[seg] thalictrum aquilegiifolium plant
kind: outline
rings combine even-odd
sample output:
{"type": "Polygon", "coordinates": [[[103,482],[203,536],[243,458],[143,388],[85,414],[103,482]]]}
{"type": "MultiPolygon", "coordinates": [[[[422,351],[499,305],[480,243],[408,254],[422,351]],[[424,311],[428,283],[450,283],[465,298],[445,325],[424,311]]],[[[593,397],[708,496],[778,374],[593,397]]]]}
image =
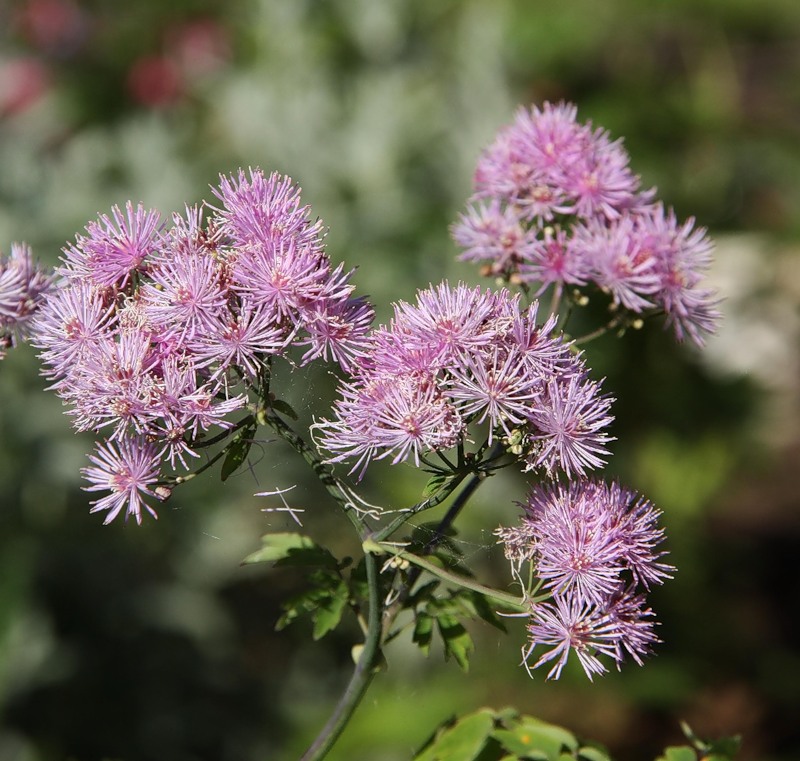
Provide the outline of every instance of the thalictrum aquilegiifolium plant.
{"type": "MultiPolygon", "coordinates": [[[[35,265],[26,246],[13,243],[10,257],[0,259],[0,355],[24,338],[37,348],[49,386],[63,401],[76,429],[96,433],[97,445],[83,471],[94,512],[105,521],[151,519],[176,487],[219,463],[223,480],[245,464],[257,430],[264,426],[291,445],[349,519],[364,551],[357,563],[339,559],[303,533],[268,534],[246,561],[312,566],[309,591],[285,605],[280,627],[308,613],[317,639],[336,627],[348,609],[355,611],[365,639],[356,647],[354,672],[330,718],[303,758],[325,757],[349,720],[376,671],[384,646],[409,628],[398,624],[400,613],[412,616],[412,639],[426,654],[437,631],[447,655],[466,668],[473,645],[462,621],[478,617],[502,629],[498,613],[528,618],[521,662],[530,671],[543,665],[555,680],[573,653],[590,679],[629,658],[640,665],[658,640],[646,592],[671,577],[656,507],[633,490],[598,475],[611,452],[612,397],[588,366],[580,346],[593,338],[659,320],[677,336],[701,346],[718,321],[715,293],[703,284],[713,248],[704,230],[678,220],[634,174],[622,142],[579,118],[573,104],[545,104],[521,110],[478,158],[472,198],[451,229],[462,260],[477,262],[492,287],[443,282],[419,289],[414,303],[396,302],[389,322],[373,327],[374,309],[351,282],[352,271],[332,264],[324,250],[325,231],[290,178],[255,168],[221,177],[209,201],[168,218],[133,203],[101,215],[63,249],[61,264],[50,274],[35,265]],[[519,594],[488,588],[475,580],[450,541],[457,519],[485,478],[508,466],[525,472],[530,482],[517,525],[496,528],[519,594]],[[331,365],[339,380],[334,408],[319,411],[309,431],[296,431],[294,412],[273,386],[273,364],[283,361],[302,367],[316,361],[331,365]],[[372,462],[383,459],[425,470],[431,478],[416,505],[369,506],[356,491],[372,462]],[[570,335],[570,317],[591,298],[605,300],[607,318],[582,336],[570,335]],[[426,511],[447,501],[450,507],[430,531],[414,523],[426,511]]],[[[502,739],[521,719],[500,714],[479,719],[502,739]]],[[[504,758],[516,758],[514,744],[507,741],[504,758]]]]}

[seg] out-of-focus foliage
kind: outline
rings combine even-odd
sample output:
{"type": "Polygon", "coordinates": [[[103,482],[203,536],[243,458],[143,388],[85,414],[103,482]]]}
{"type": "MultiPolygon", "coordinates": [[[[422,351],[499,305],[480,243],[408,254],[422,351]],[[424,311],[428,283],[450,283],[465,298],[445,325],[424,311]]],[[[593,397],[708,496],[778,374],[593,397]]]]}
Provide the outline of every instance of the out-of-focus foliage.
{"type": "MultiPolygon", "coordinates": [[[[542,721],[534,717],[521,715],[514,708],[498,711],[484,708],[476,712],[444,723],[414,758],[415,761],[472,761],[521,761],[526,758],[541,761],[610,761],[610,757],[602,746],[581,740],[565,728],[542,721]]],[[[697,738],[688,726],[683,725],[684,732],[691,745],[670,746],[655,761],[730,761],[740,749],[739,737],[723,738],[709,742],[697,738]]]]}
{"type": "MultiPolygon", "coordinates": [[[[25,239],[47,264],[89,219],[130,198],[168,213],[205,196],[218,175],[252,164],[290,174],[328,227],[331,257],[360,267],[354,279],[386,319],[389,302],[446,277],[478,281],[478,274],[456,260],[447,229],[470,191],[470,175],[480,149],[520,103],[563,98],[626,142],[636,170],[683,216],[694,215],[719,239],[717,280],[728,297],[724,331],[703,356],[678,349],[656,329],[592,345],[589,363],[615,394],[618,443],[610,468],[664,509],[677,578],[654,596],[664,643],[645,668],[614,675],[588,689],[579,679],[544,685],[518,668],[522,623],[509,619],[510,637],[476,624],[470,675],[464,676],[432,646],[428,660],[399,642],[386,653],[388,665],[332,757],[376,761],[409,758],[442,719],[487,704],[508,704],[602,741],[616,759],[650,758],[682,740],[677,720],[685,717],[700,735],[743,734],[742,760],[790,761],[800,750],[795,708],[800,704],[800,659],[789,613],[798,602],[794,568],[800,528],[797,484],[800,266],[800,5],[792,0],[705,0],[532,3],[525,0],[302,0],[140,1],[124,9],[109,0],[6,0],[0,3],[0,248],[25,239]]],[[[277,499],[252,498],[253,492],[298,485],[288,496],[310,532],[342,557],[351,546],[344,521],[328,512],[323,493],[282,445],[264,441],[250,449],[251,467],[220,484],[204,477],[177,491],[156,525],[103,527],[87,513],[88,495],[77,488],[89,441],[74,435],[54,396],[43,393],[32,351],[21,348],[0,366],[0,757],[36,759],[202,759],[297,758],[322,723],[346,677],[358,631],[343,629],[312,643],[310,625],[300,621],[276,634],[282,604],[305,588],[301,572],[238,566],[267,530],[293,530],[277,499]]],[[[490,529],[515,515],[524,484],[496,478],[483,486],[458,540],[465,559],[502,585],[508,580],[490,529]]],[[[330,401],[329,379],[286,370],[275,381],[306,422],[330,401]]],[[[387,469],[366,485],[378,503],[399,506],[414,503],[425,483],[411,469],[387,469]]]]}

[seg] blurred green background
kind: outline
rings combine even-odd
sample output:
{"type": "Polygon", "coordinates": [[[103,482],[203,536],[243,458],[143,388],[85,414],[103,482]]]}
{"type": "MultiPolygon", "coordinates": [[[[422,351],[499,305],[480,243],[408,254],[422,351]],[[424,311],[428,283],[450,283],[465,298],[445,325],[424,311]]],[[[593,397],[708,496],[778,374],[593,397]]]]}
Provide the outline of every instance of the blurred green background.
{"type": "MultiPolygon", "coordinates": [[[[800,639],[797,634],[800,434],[800,4],[793,0],[590,1],[454,0],[142,0],[125,6],[110,0],[0,0],[0,249],[25,239],[49,265],[89,219],[130,198],[169,213],[206,197],[218,176],[252,164],[290,174],[329,229],[330,257],[359,267],[354,280],[386,318],[391,302],[445,277],[479,283],[477,271],[458,263],[447,229],[464,204],[478,153],[519,104],[564,99],[578,103],[580,115],[624,137],[635,169],[682,218],[693,214],[718,240],[714,281],[726,297],[724,328],[703,354],[675,344],[657,328],[590,346],[589,362],[617,398],[613,473],[662,507],[677,577],[652,596],[664,643],[643,669],[632,665],[591,685],[572,668],[555,684],[518,668],[524,622],[510,619],[508,637],[476,625],[477,651],[467,677],[435,651],[428,660],[400,642],[331,758],[364,761],[406,760],[440,721],[457,712],[510,704],[602,742],[621,760],[650,759],[665,745],[682,741],[678,721],[685,718],[700,735],[743,733],[742,761],[800,759],[800,639]]],[[[252,493],[297,485],[288,497],[311,534],[346,553],[354,541],[296,459],[277,442],[262,441],[248,471],[222,485],[209,476],[178,490],[155,524],[100,526],[78,477],[91,441],[73,433],[57,399],[44,393],[33,353],[25,346],[0,363],[0,759],[31,761],[125,759],[238,761],[297,758],[324,721],[349,672],[349,648],[359,637],[350,626],[315,644],[305,623],[274,633],[282,599],[304,587],[299,573],[238,565],[266,531],[293,529],[275,501],[252,493]]],[[[489,480],[464,517],[459,545],[480,577],[503,587],[509,579],[491,530],[515,519],[525,485],[510,475],[489,480]]],[[[278,382],[306,420],[323,413],[333,394],[326,371],[294,372],[287,368],[278,382]]],[[[396,507],[415,502],[422,482],[412,469],[378,467],[363,484],[367,499],[396,507]]]]}

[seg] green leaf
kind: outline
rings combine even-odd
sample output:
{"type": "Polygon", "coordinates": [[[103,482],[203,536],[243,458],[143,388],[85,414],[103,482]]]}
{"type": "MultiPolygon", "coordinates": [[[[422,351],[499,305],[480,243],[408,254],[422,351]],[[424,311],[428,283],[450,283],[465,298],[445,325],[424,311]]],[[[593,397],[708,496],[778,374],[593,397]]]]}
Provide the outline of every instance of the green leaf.
{"type": "Polygon", "coordinates": [[[686,737],[692,744],[700,756],[704,758],[715,756],[721,756],[727,759],[733,758],[739,751],[741,747],[741,736],[735,736],[724,737],[710,741],[703,740],[696,735],[691,728],[685,721],[681,721],[680,725],[683,732],[686,737]]]}
{"type": "Polygon", "coordinates": [[[564,749],[568,751],[576,751],[578,744],[576,738],[568,731],[560,727],[539,720],[532,717],[524,716],[517,722],[504,729],[495,730],[493,737],[497,738],[505,749],[523,758],[540,759],[548,761],[558,761],[564,749]]]}
{"type": "Polygon", "coordinates": [[[416,615],[414,630],[412,636],[412,641],[418,646],[425,656],[429,655],[433,629],[433,618],[425,613],[419,611],[416,615]]]}
{"type": "Polygon", "coordinates": [[[492,736],[497,740],[505,750],[513,753],[515,758],[538,759],[542,761],[548,761],[549,756],[543,751],[536,748],[532,740],[528,737],[521,737],[516,732],[505,729],[496,729],[492,736]]]}
{"type": "Polygon", "coordinates": [[[340,578],[337,585],[330,590],[330,594],[321,599],[318,606],[312,614],[313,625],[313,637],[315,641],[320,639],[326,634],[336,628],[340,621],[348,600],[349,594],[348,586],[340,578]]]}
{"type": "Polygon", "coordinates": [[[338,625],[349,598],[349,590],[346,583],[339,576],[337,572],[326,569],[317,569],[310,574],[310,588],[282,604],[284,612],[276,624],[276,630],[281,631],[303,614],[309,615],[313,623],[313,639],[318,640],[338,625]]]}
{"type": "Polygon", "coordinates": [[[477,617],[488,623],[504,633],[507,631],[505,626],[495,613],[485,595],[473,590],[462,589],[456,593],[459,601],[463,606],[466,614],[473,618],[477,617]]]}
{"type": "Polygon", "coordinates": [[[432,554],[424,556],[428,563],[452,574],[469,579],[473,578],[473,574],[469,568],[460,563],[455,553],[451,553],[447,547],[441,546],[432,554]]]}
{"type": "Polygon", "coordinates": [[[459,720],[451,726],[439,731],[433,741],[417,755],[414,757],[414,761],[473,761],[477,758],[484,746],[494,726],[494,717],[493,712],[487,709],[483,709],[459,720]]]}
{"type": "Polygon", "coordinates": [[[224,482],[244,463],[249,453],[253,440],[256,429],[256,425],[247,425],[236,436],[229,446],[225,459],[221,468],[221,480],[224,482]]]}
{"type": "Polygon", "coordinates": [[[439,579],[435,579],[419,587],[408,599],[406,606],[407,608],[412,609],[416,607],[420,604],[428,601],[433,598],[433,594],[440,584],[439,579]]]}
{"type": "Polygon", "coordinates": [[[275,563],[276,567],[296,566],[311,567],[324,567],[337,569],[340,567],[335,557],[326,549],[318,545],[310,547],[305,547],[292,549],[286,557],[278,559],[275,563]]]}
{"type": "Polygon", "coordinates": [[[290,404],[282,400],[275,399],[270,402],[270,406],[278,412],[294,420],[298,420],[298,416],[290,404]]]}
{"type": "Polygon", "coordinates": [[[410,541],[409,548],[427,556],[429,552],[429,544],[432,538],[436,538],[437,544],[435,555],[439,556],[443,565],[448,565],[452,563],[454,558],[459,557],[463,554],[453,541],[457,531],[452,526],[448,527],[445,532],[441,533],[439,521],[429,521],[415,526],[409,537],[410,541]]]}
{"type": "Polygon", "coordinates": [[[578,752],[578,758],[581,760],[585,759],[587,761],[611,761],[610,757],[604,749],[596,746],[582,746],[578,752]]]}
{"type": "Polygon", "coordinates": [[[450,474],[437,474],[430,478],[423,490],[422,494],[423,498],[427,499],[433,496],[439,492],[452,480],[453,476],[450,474]]]}
{"type": "Polygon", "coordinates": [[[471,637],[456,617],[448,614],[441,614],[437,616],[437,625],[444,644],[446,660],[453,657],[464,672],[468,671],[470,653],[475,649],[471,637]]]}
{"type": "Polygon", "coordinates": [[[724,758],[731,759],[737,755],[741,748],[741,736],[733,736],[731,737],[724,737],[708,742],[707,757],[709,761],[713,758],[719,756],[724,758]]]}
{"type": "Polygon", "coordinates": [[[270,533],[261,537],[262,548],[244,558],[241,564],[251,564],[265,562],[274,562],[280,566],[317,566],[336,569],[340,566],[332,554],[305,535],[289,532],[270,533]]]}
{"type": "Polygon", "coordinates": [[[352,569],[349,580],[352,597],[357,600],[364,600],[368,599],[369,593],[369,586],[366,571],[366,564],[364,558],[361,558],[357,565],[352,569]]]}
{"type": "Polygon", "coordinates": [[[656,761],[697,761],[697,755],[695,750],[689,746],[672,746],[666,748],[663,756],[656,761]]]}

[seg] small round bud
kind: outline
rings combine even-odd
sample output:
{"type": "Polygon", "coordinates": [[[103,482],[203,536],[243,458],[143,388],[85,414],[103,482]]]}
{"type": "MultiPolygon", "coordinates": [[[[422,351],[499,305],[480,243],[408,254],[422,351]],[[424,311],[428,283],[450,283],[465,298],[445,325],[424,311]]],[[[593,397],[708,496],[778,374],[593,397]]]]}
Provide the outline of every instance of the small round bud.
{"type": "Polygon", "coordinates": [[[160,485],[154,488],[154,494],[156,498],[163,502],[167,501],[170,497],[172,493],[172,488],[162,485],[160,485]]]}

